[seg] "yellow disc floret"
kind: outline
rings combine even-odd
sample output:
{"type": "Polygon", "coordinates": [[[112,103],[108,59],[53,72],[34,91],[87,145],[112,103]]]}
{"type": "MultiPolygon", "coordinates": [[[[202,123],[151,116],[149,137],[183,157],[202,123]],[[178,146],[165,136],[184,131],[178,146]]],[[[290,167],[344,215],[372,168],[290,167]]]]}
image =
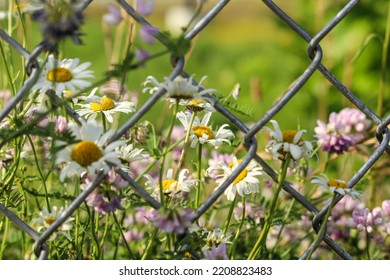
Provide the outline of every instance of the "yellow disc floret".
{"type": "Polygon", "coordinates": [[[51,70],[47,73],[47,79],[52,82],[61,83],[67,82],[71,80],[72,80],[73,76],[70,70],[66,68],[60,67],[58,67],[51,70]]]}
{"type": "Polygon", "coordinates": [[[115,108],[115,104],[112,99],[111,99],[107,97],[103,97],[99,102],[91,102],[90,105],[90,109],[94,111],[94,112],[98,112],[110,110],[115,108]]]}
{"type": "Polygon", "coordinates": [[[49,217],[45,219],[44,218],[44,222],[48,225],[50,225],[57,220],[56,219],[55,217],[49,217]]]}
{"type": "Polygon", "coordinates": [[[186,108],[192,111],[196,112],[203,111],[204,109],[204,102],[202,100],[196,99],[194,99],[189,102],[189,105],[186,106],[186,108]]]}
{"type": "MultiPolygon", "coordinates": [[[[283,142],[291,143],[295,143],[293,142],[295,135],[296,137],[297,131],[295,130],[285,130],[287,131],[283,131],[282,136],[283,134],[283,142]]],[[[299,139],[298,143],[303,141],[302,137],[301,139],[299,139]]]]}
{"type": "Polygon", "coordinates": [[[84,167],[88,167],[89,166],[94,162],[98,161],[103,155],[101,150],[94,142],[88,141],[82,141],[77,144],[74,147],[71,153],[71,157],[73,161],[77,162],[80,166],[84,167]]]}
{"type": "Polygon", "coordinates": [[[328,181],[328,186],[331,187],[335,187],[337,189],[346,189],[348,188],[347,184],[341,181],[340,181],[333,179],[328,181]]]}
{"type": "Polygon", "coordinates": [[[215,137],[214,133],[209,127],[205,126],[194,126],[193,125],[192,130],[197,137],[200,138],[205,134],[208,135],[208,139],[215,139],[215,137]]]}
{"type": "MultiPolygon", "coordinates": [[[[171,187],[173,184],[173,190],[176,190],[177,185],[177,181],[172,179],[167,179],[162,181],[162,188],[164,192],[169,192],[171,191],[171,187]]],[[[160,188],[160,184],[158,187],[160,188]]]]}
{"type": "MultiPolygon", "coordinates": [[[[233,184],[236,184],[243,180],[247,175],[248,172],[247,169],[245,169],[234,179],[233,184]]],[[[235,163],[231,162],[227,165],[231,168],[235,165],[233,164],[235,163]]],[[[238,160],[238,164],[240,164],[242,161],[243,160],[238,160]]]]}

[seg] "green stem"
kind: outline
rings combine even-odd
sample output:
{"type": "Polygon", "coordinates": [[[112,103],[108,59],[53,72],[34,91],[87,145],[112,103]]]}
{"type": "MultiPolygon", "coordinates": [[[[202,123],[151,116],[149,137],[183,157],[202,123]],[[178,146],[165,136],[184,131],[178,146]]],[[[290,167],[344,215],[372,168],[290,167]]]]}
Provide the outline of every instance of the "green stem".
{"type": "Polygon", "coordinates": [[[194,205],[196,209],[199,207],[200,197],[201,188],[202,178],[201,169],[202,171],[202,163],[201,165],[202,159],[202,144],[199,143],[198,146],[198,155],[197,174],[197,184],[195,201],[195,205],[194,205]]]}
{"type": "Polygon", "coordinates": [[[135,259],[130,247],[125,238],[123,231],[115,214],[114,212],[113,215],[115,222],[116,226],[118,230],[119,231],[124,243],[127,250],[130,256],[133,260],[135,259]]]}
{"type": "MultiPolygon", "coordinates": [[[[272,252],[275,252],[276,249],[281,236],[283,230],[285,226],[283,223],[278,233],[274,247],[273,246],[272,252]]],[[[283,221],[287,221],[288,218],[291,212],[296,200],[294,199],[293,199],[290,204],[286,214],[285,215],[283,219],[283,221]]]]}
{"type": "Polygon", "coordinates": [[[367,228],[365,229],[366,237],[366,249],[367,259],[370,260],[371,260],[370,247],[370,238],[369,234],[367,230],[367,228]]]}
{"type": "MultiPolygon", "coordinates": [[[[135,180],[135,182],[139,182],[139,181],[143,176],[144,175],[152,169],[159,159],[160,158],[154,158],[152,162],[146,167],[140,175],[139,174],[135,180]]],[[[165,155],[170,152],[174,149],[183,141],[184,137],[178,141],[171,145],[163,155],[165,155]]]]}
{"type": "Polygon", "coordinates": [[[245,197],[242,197],[242,203],[243,207],[241,219],[239,227],[237,230],[236,234],[232,243],[232,249],[230,259],[233,260],[234,260],[235,253],[237,245],[237,242],[239,237],[241,233],[242,227],[244,223],[245,219],[246,212],[245,201],[245,197]]]}
{"type": "MultiPolygon", "coordinates": [[[[80,259],[82,255],[82,249],[81,251],[82,245],[79,239],[80,218],[80,207],[78,207],[76,211],[75,218],[75,228],[74,239],[75,249],[77,253],[77,258],[80,259]]],[[[79,193],[79,187],[80,183],[79,178],[78,176],[75,176],[75,184],[74,197],[77,197],[79,193]]]]}
{"type": "Polygon", "coordinates": [[[156,237],[158,230],[159,229],[155,228],[150,238],[147,246],[144,253],[141,258],[141,260],[146,260],[149,254],[155,239],[156,239],[156,237]]]}
{"type": "Polygon", "coordinates": [[[230,205],[229,211],[225,222],[222,234],[224,235],[226,234],[230,224],[230,222],[232,215],[236,202],[237,198],[237,193],[234,198],[234,199],[230,205]]]}
{"type": "Polygon", "coordinates": [[[0,260],[4,259],[3,258],[3,254],[6,247],[6,243],[9,227],[9,220],[8,218],[4,218],[5,220],[4,225],[4,229],[2,237],[0,252],[0,260]]]}
{"type": "Polygon", "coordinates": [[[30,136],[28,134],[27,137],[30,143],[36,164],[37,170],[39,174],[43,184],[45,193],[45,199],[48,211],[49,210],[51,209],[48,197],[48,191],[46,183],[46,180],[40,167],[40,166],[34,144],[30,136]]]}
{"type": "Polygon", "coordinates": [[[178,111],[179,100],[177,100],[175,106],[174,105],[174,110],[169,128],[168,134],[166,140],[166,141],[161,160],[161,166],[159,172],[159,176],[160,202],[163,207],[164,205],[164,198],[163,185],[163,181],[164,167],[166,158],[166,154],[170,144],[170,140],[176,118],[176,115],[178,111]]]}
{"type": "Polygon", "coordinates": [[[332,207],[336,199],[337,195],[337,193],[334,193],[331,202],[323,220],[319,231],[313,243],[312,247],[307,256],[306,259],[309,260],[314,252],[316,250],[323,239],[326,232],[325,232],[328,220],[330,216],[332,209],[332,207]]]}
{"type": "Polygon", "coordinates": [[[106,218],[104,229],[100,242],[100,249],[101,247],[100,251],[102,252],[101,259],[104,259],[104,243],[106,239],[108,231],[109,225],[110,225],[109,218],[109,213],[108,215],[107,213],[106,218]]]}
{"type": "Polygon", "coordinates": [[[191,133],[191,129],[195,119],[196,114],[194,111],[191,116],[191,117],[187,132],[186,133],[184,141],[183,149],[181,153],[175,177],[176,181],[178,177],[181,169],[184,163],[185,157],[190,145],[189,140],[191,133]]]}
{"type": "Polygon", "coordinates": [[[99,259],[100,257],[100,249],[98,237],[99,223],[99,215],[94,212],[96,211],[92,210],[92,214],[91,216],[92,220],[92,224],[91,229],[93,239],[95,244],[94,249],[95,247],[95,251],[93,253],[95,257],[95,259],[99,259]]]}
{"type": "Polygon", "coordinates": [[[103,133],[106,133],[107,131],[106,117],[105,116],[103,112],[101,113],[102,117],[102,121],[103,129],[103,133]]]}
{"type": "Polygon", "coordinates": [[[261,247],[265,246],[266,238],[267,240],[268,233],[272,225],[272,222],[274,215],[279,194],[283,186],[283,182],[284,182],[289,164],[290,158],[290,154],[287,154],[286,158],[282,163],[281,169],[278,176],[278,183],[275,192],[274,192],[270,208],[269,213],[264,224],[262,231],[258,239],[250,253],[248,257],[248,260],[254,260],[258,254],[261,248],[261,247]]]}
{"type": "Polygon", "coordinates": [[[383,109],[383,102],[385,98],[386,88],[387,66],[388,57],[388,53],[390,37],[390,2],[388,7],[387,24],[385,38],[383,44],[382,52],[381,69],[380,89],[379,91],[377,107],[377,114],[380,118],[381,117],[383,109]]]}

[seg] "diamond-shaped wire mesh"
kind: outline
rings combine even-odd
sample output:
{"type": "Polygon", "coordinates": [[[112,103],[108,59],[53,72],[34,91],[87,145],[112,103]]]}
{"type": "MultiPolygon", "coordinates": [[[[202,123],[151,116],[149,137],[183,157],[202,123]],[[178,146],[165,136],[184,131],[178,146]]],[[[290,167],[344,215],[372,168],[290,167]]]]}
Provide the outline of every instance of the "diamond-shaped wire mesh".
{"type": "MultiPolygon", "coordinates": [[[[214,204],[227,188],[252,160],[257,161],[268,175],[276,182],[278,177],[274,171],[257,152],[256,134],[294,98],[299,98],[300,90],[316,71],[320,72],[331,84],[355,106],[377,125],[376,133],[378,145],[376,150],[352,177],[347,183],[349,188],[353,188],[384,153],[390,153],[389,139],[390,135],[388,128],[390,121],[390,115],[383,119],[379,117],[355,95],[330,71],[322,64],[323,54],[320,43],[351,11],[359,1],[351,0],[320,30],[314,36],[310,34],[272,1],[268,0],[261,1],[283,22],[288,25],[290,29],[307,42],[307,52],[310,59],[307,63],[307,67],[303,72],[284,93],[282,97],[275,102],[252,127],[248,127],[237,117],[210,95],[208,97],[215,109],[234,125],[239,130],[243,132],[243,142],[246,150],[246,154],[239,166],[220,187],[208,197],[206,201],[196,210],[194,220],[202,216],[214,204]]],[[[46,242],[51,236],[80,206],[85,200],[102,181],[105,175],[101,173],[96,178],[93,183],[71,202],[62,215],[41,234],[28,226],[24,221],[2,204],[0,204],[0,212],[7,217],[16,226],[35,240],[35,254],[41,259],[47,259],[50,250],[46,242]]],[[[24,85],[3,109],[0,114],[0,121],[4,119],[26,96],[38,78],[40,71],[37,58],[43,51],[42,45],[38,45],[31,53],[0,28],[0,38],[27,60],[26,69],[28,77],[24,85]]],[[[283,189],[294,199],[314,215],[313,228],[317,233],[329,207],[329,203],[321,209],[317,209],[316,206],[293,188],[287,180],[283,185],[283,189]]],[[[132,117],[116,131],[110,142],[117,140],[138,122],[161,98],[165,94],[165,89],[160,89],[144,103],[132,117]]],[[[185,39],[191,41],[209,25],[229,3],[229,0],[221,0],[210,9],[185,35],[185,39]]],[[[126,172],[118,170],[123,179],[129,182],[133,190],[152,207],[157,209],[161,207],[160,203],[154,198],[130,176],[126,172]]],[[[116,0],[123,8],[136,22],[147,26],[151,25],[146,19],[136,12],[134,8],[124,0],[116,0]]],[[[322,238],[332,250],[345,259],[353,259],[347,252],[326,233],[322,238]]],[[[189,76],[184,70],[185,62],[181,56],[175,63],[168,79],[173,80],[177,75],[189,76]]],[[[168,41],[162,32],[155,35],[162,45],[167,45],[168,41]]],[[[68,106],[67,113],[77,119],[81,118],[68,106]]],[[[92,1],[85,1],[83,6],[87,8],[92,1]]],[[[303,256],[309,252],[310,247],[303,256]]]]}

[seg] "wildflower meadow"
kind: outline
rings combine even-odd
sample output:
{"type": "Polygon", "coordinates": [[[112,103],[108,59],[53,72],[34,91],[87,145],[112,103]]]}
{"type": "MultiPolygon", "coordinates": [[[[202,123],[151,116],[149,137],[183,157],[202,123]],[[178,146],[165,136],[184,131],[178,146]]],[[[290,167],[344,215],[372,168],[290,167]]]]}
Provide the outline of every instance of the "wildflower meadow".
{"type": "Polygon", "coordinates": [[[96,1],[90,0],[0,0],[0,259],[11,260],[51,259],[60,260],[288,260],[390,259],[390,163],[389,100],[387,72],[389,67],[390,1],[299,0],[295,1],[139,0],[96,1]]]}

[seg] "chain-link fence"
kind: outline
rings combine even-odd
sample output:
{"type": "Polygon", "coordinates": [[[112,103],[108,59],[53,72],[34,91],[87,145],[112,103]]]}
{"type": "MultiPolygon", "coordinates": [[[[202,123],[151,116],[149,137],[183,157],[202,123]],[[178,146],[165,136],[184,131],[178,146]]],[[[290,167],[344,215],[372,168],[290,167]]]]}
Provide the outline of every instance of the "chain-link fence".
{"type": "MultiPolygon", "coordinates": [[[[281,98],[274,103],[252,127],[248,127],[217,100],[210,95],[207,96],[216,110],[220,113],[244,134],[243,141],[246,150],[246,154],[239,166],[218,189],[209,196],[196,210],[193,220],[197,220],[203,214],[214,204],[227,188],[252,160],[256,161],[276,183],[278,179],[277,174],[264,160],[257,152],[256,134],[280,111],[294,98],[299,98],[300,90],[316,71],[320,72],[333,86],[355,106],[377,125],[376,134],[378,145],[376,150],[347,183],[349,188],[353,188],[384,153],[390,154],[390,133],[388,127],[390,120],[390,115],[383,119],[379,117],[355,95],[330,71],[322,64],[323,54],[320,43],[351,11],[360,2],[356,0],[349,1],[317,34],[311,35],[275,3],[269,0],[261,1],[282,21],[288,25],[290,29],[307,42],[307,52],[310,60],[306,69],[285,92],[281,98]]],[[[2,204],[0,204],[0,212],[7,217],[16,226],[35,240],[35,254],[41,259],[47,259],[49,252],[47,242],[50,237],[80,206],[85,200],[100,184],[106,174],[100,173],[90,186],[71,202],[62,215],[41,234],[34,230],[20,218],[2,204]]],[[[29,76],[23,86],[3,109],[0,114],[0,121],[4,119],[27,95],[39,76],[40,68],[37,59],[44,49],[44,45],[39,45],[30,52],[24,48],[4,31],[0,29],[0,36],[3,42],[9,45],[22,56],[26,59],[26,71],[29,76]]],[[[313,203],[296,191],[289,182],[285,181],[283,185],[283,190],[314,215],[313,228],[317,233],[329,207],[333,207],[342,198],[340,195],[333,206],[329,203],[321,209],[317,209],[313,203]]],[[[126,123],[117,130],[110,140],[112,142],[120,138],[142,118],[156,103],[165,93],[166,89],[161,89],[150,97],[126,123]]],[[[209,25],[229,3],[229,0],[221,0],[210,9],[185,35],[185,39],[190,41],[209,25]]],[[[162,205],[131,177],[124,171],[119,169],[118,171],[122,178],[130,183],[132,189],[153,208],[159,209],[162,205]]],[[[142,25],[150,26],[152,25],[124,0],[117,0],[121,7],[137,22],[142,25]]],[[[326,244],[343,259],[353,259],[347,252],[326,233],[321,237],[326,244]]],[[[172,80],[179,75],[189,77],[184,68],[185,64],[184,57],[178,57],[168,78],[172,80]]],[[[168,41],[163,33],[157,33],[155,36],[161,44],[167,45],[168,41]]],[[[70,107],[66,107],[68,114],[76,119],[81,118],[70,107]]],[[[88,8],[91,1],[84,1],[84,8],[88,8]]],[[[303,256],[309,252],[310,247],[303,256]]]]}

